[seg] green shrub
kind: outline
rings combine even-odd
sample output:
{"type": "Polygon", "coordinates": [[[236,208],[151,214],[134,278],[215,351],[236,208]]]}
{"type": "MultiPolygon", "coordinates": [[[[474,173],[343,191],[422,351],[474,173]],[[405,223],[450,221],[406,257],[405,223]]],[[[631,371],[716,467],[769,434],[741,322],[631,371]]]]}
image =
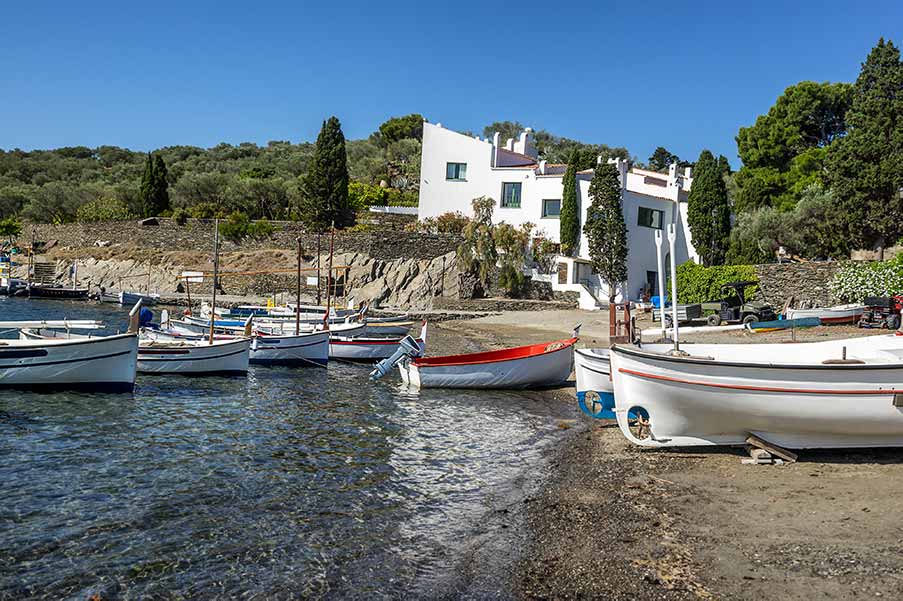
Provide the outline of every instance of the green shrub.
{"type": "Polygon", "coordinates": [[[903,254],[899,254],[894,259],[884,262],[848,263],[840,268],[829,283],[829,289],[832,295],[840,302],[862,302],[866,296],[888,296],[903,294],[903,254]]]}
{"type": "Polygon", "coordinates": [[[379,186],[355,181],[350,181],[348,187],[348,195],[349,201],[355,210],[363,210],[373,206],[385,206],[389,200],[389,194],[388,190],[379,186]]]}
{"type": "MultiPolygon", "coordinates": [[[[679,304],[696,303],[718,300],[722,297],[721,287],[725,284],[736,281],[759,281],[754,265],[732,265],[705,267],[692,261],[688,261],[677,267],[677,276],[678,300],[679,304]]],[[[758,290],[758,286],[751,286],[744,291],[748,299],[753,298],[758,290]]],[[[670,295],[670,277],[667,284],[668,297],[670,295]]]]}
{"type": "Polygon", "coordinates": [[[388,189],[388,206],[396,206],[417,207],[419,203],[419,197],[417,191],[404,191],[393,188],[388,189]]]}
{"type": "Polygon", "coordinates": [[[460,212],[447,212],[434,217],[426,218],[409,224],[406,229],[410,231],[429,233],[462,233],[471,220],[467,216],[460,212]]]}
{"type": "Polygon", "coordinates": [[[188,211],[190,216],[197,219],[210,219],[218,217],[223,219],[227,215],[215,203],[203,202],[190,207],[188,211]]]}
{"type": "Polygon", "coordinates": [[[377,230],[373,224],[369,223],[358,222],[354,226],[345,229],[345,232],[354,233],[358,233],[371,232],[377,230]]]}
{"type": "Polygon", "coordinates": [[[22,229],[21,224],[18,220],[12,217],[10,217],[0,220],[0,237],[4,237],[10,242],[20,234],[22,229]]]}
{"type": "Polygon", "coordinates": [[[190,216],[189,212],[183,208],[176,208],[172,213],[171,217],[178,225],[182,226],[186,224],[188,219],[190,216]]]}
{"type": "Polygon", "coordinates": [[[76,220],[80,222],[121,221],[134,218],[134,216],[125,205],[125,204],[115,199],[101,197],[81,205],[76,212],[76,220]]]}
{"type": "Polygon", "coordinates": [[[219,224],[219,232],[221,236],[237,244],[246,238],[257,239],[262,239],[270,236],[275,230],[274,226],[266,220],[262,220],[251,222],[247,215],[241,212],[235,211],[229,217],[227,221],[219,224]]]}

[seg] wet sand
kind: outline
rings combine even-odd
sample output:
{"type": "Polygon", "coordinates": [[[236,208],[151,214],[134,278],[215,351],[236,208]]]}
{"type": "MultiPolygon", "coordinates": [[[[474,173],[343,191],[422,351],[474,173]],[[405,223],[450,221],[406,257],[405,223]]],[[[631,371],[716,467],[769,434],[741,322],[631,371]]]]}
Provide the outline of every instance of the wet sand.
{"type": "MultiPolygon", "coordinates": [[[[903,598],[903,450],[835,451],[802,451],[798,463],[779,466],[742,465],[743,448],[642,449],[627,442],[613,422],[589,419],[578,412],[560,446],[551,453],[534,486],[527,486],[503,508],[518,515],[511,533],[490,538],[490,549],[512,546],[510,570],[500,565],[470,568],[469,582],[507,581],[493,593],[482,587],[462,589],[462,596],[543,599],[808,599],[903,598]]],[[[590,324],[588,345],[604,345],[607,331],[607,313],[570,312],[510,314],[440,325],[472,338],[485,348],[542,341],[566,336],[577,317],[590,324]]],[[[758,334],[732,333],[688,337],[688,341],[772,342],[837,338],[886,333],[843,325],[804,330],[758,334]]],[[[576,405],[572,389],[548,393],[550,402],[576,405]]]]}

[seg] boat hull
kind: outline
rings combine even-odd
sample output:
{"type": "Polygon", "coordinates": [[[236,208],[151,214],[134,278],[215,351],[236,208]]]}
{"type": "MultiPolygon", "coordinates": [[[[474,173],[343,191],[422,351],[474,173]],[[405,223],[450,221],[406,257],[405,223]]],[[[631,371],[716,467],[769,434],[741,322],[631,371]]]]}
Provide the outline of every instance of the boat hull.
{"type": "Polygon", "coordinates": [[[212,345],[201,342],[177,343],[158,343],[160,342],[139,345],[137,369],[139,373],[150,374],[207,375],[245,375],[248,369],[251,339],[244,338],[231,341],[217,341],[212,345]]]}
{"type": "MultiPolygon", "coordinates": [[[[375,362],[389,357],[399,348],[400,338],[377,339],[362,337],[333,337],[329,342],[329,357],[333,359],[360,362],[375,362]]],[[[421,338],[417,340],[421,353],[425,351],[425,343],[421,338]]]]}
{"type": "Polygon", "coordinates": [[[787,319],[815,317],[819,317],[823,324],[832,324],[855,323],[860,319],[864,311],[864,305],[846,305],[833,307],[809,309],[787,309],[787,319]]]}
{"type": "Polygon", "coordinates": [[[609,348],[595,348],[593,349],[575,349],[574,359],[576,383],[576,393],[579,406],[583,412],[595,418],[608,419],[615,419],[614,407],[615,409],[613,386],[610,374],[609,348]]]}
{"type": "Polygon", "coordinates": [[[531,356],[485,362],[442,365],[418,365],[414,362],[403,362],[399,364],[401,376],[405,384],[420,388],[460,388],[505,389],[544,388],[560,385],[570,376],[574,366],[573,342],[553,351],[531,356]]]}
{"type": "MultiPolygon", "coordinates": [[[[610,353],[618,424],[625,436],[635,444],[647,446],[741,445],[752,434],[777,445],[790,448],[833,448],[903,446],[903,407],[895,406],[895,399],[903,400],[903,364],[899,360],[899,349],[892,351],[898,361],[889,363],[833,364],[750,363],[715,361],[705,358],[679,358],[657,355],[623,347],[614,347],[610,353]],[[650,435],[639,438],[630,428],[628,412],[648,418],[650,435]]],[[[820,344],[799,345],[797,352],[800,356],[821,353],[820,344]]]]}
{"type": "Polygon", "coordinates": [[[35,340],[19,341],[0,347],[0,388],[17,388],[40,391],[70,390],[116,392],[128,392],[134,389],[138,348],[138,338],[134,333],[112,336],[70,340],[35,340]]]}
{"type": "Polygon", "coordinates": [[[324,366],[328,364],[330,335],[328,331],[300,335],[256,336],[251,346],[251,355],[250,360],[252,364],[271,365],[302,366],[314,364],[324,366]]]}

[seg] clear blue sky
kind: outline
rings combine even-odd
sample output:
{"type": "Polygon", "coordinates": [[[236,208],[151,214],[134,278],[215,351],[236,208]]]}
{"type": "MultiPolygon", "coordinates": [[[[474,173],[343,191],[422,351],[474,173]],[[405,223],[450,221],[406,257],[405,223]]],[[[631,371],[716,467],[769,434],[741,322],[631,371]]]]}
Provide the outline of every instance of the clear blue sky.
{"type": "Polygon", "coordinates": [[[338,115],[348,138],[364,138],[389,116],[418,112],[453,129],[480,131],[491,121],[509,119],[583,141],[622,145],[643,161],[658,144],[692,160],[703,147],[727,155],[736,166],[736,130],[766,111],[785,87],[801,80],[853,81],[868,51],[881,36],[903,43],[903,2],[875,0],[868,2],[695,2],[689,5],[678,2],[444,2],[233,2],[229,1],[75,2],[32,0],[3,3],[0,35],[0,149],[112,144],[143,151],[174,144],[207,146],[223,143],[314,140],[324,117],[338,115]]]}

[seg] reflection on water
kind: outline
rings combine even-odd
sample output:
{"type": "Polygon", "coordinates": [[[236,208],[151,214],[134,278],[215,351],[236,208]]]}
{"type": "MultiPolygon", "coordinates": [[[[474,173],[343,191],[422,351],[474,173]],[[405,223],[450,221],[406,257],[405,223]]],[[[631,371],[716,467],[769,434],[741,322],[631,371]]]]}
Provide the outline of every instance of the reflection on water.
{"type": "MultiPolygon", "coordinates": [[[[466,539],[485,512],[488,500],[509,481],[537,464],[542,449],[557,439],[556,419],[563,410],[536,395],[442,391],[407,392],[393,379],[370,386],[365,367],[333,364],[327,369],[252,368],[248,378],[140,378],[134,395],[0,393],[0,476],[5,496],[0,508],[0,596],[85,597],[91,593],[132,598],[217,595],[393,597],[439,590],[452,576],[466,539]]],[[[92,305],[0,299],[0,320],[51,317],[121,319],[122,310],[92,305]]]]}

